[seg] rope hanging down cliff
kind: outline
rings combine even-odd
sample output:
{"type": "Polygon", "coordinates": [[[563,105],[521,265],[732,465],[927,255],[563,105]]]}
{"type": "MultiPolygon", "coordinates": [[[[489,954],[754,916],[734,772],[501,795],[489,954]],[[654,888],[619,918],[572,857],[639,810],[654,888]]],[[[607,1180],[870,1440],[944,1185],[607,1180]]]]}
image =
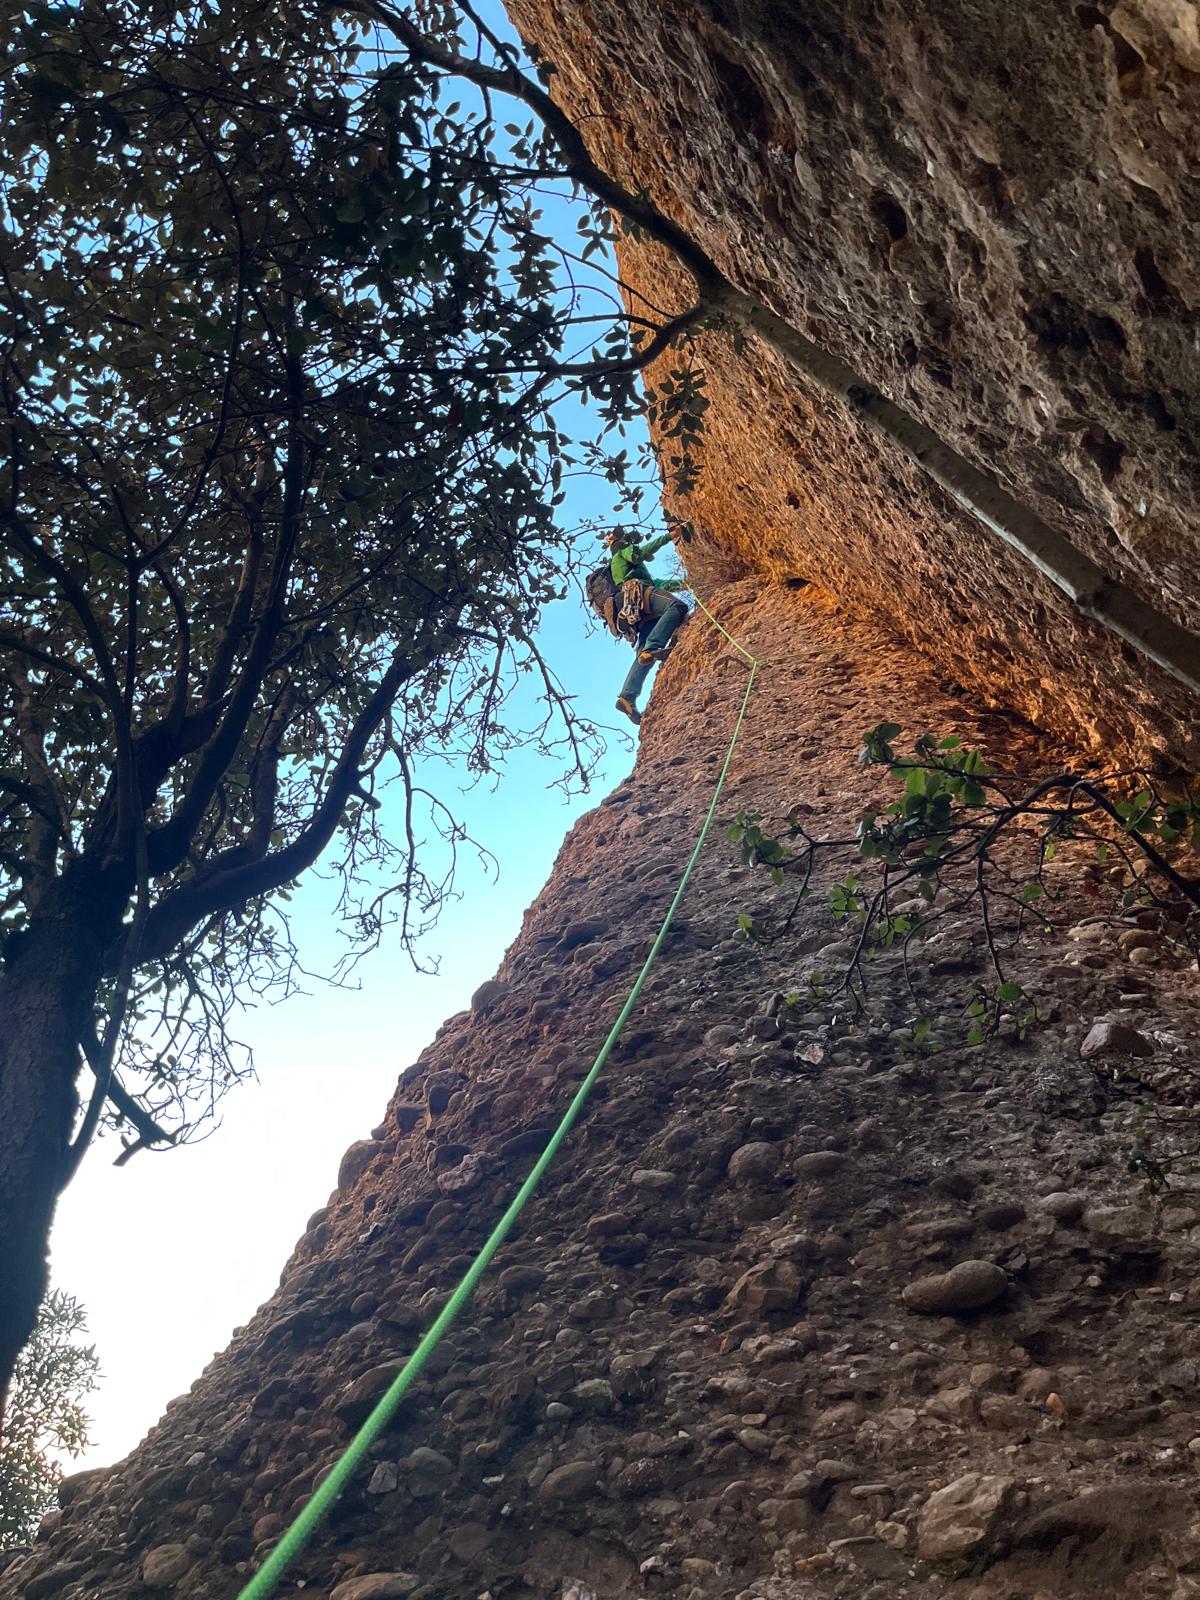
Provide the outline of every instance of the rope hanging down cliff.
{"type": "Polygon", "coordinates": [[[523,1210],[582,1111],[594,1085],[628,1019],[664,943],[711,826],[744,722],[760,661],[735,640],[700,601],[702,611],[750,664],[749,676],[730,742],[696,841],[657,934],[620,1011],[591,1066],[537,1162],[484,1243],[435,1321],[326,1477],[286,1531],[259,1570],[241,1590],[237,1600],[268,1600],[287,1570],[329,1514],[335,1502],[419,1376],[433,1352],[469,1300],[477,1284],[523,1210]]]}

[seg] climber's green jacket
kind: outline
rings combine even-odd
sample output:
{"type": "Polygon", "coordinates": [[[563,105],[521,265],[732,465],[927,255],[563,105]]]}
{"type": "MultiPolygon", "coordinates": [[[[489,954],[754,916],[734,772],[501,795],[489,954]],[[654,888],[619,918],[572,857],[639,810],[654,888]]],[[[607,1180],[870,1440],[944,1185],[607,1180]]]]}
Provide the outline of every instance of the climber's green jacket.
{"type": "Polygon", "coordinates": [[[670,542],[671,536],[667,533],[647,544],[639,545],[632,543],[619,547],[612,552],[610,568],[613,581],[620,586],[628,578],[635,578],[662,591],[676,592],[686,587],[682,581],[668,580],[661,581],[654,579],[645,563],[647,559],[670,542]]]}

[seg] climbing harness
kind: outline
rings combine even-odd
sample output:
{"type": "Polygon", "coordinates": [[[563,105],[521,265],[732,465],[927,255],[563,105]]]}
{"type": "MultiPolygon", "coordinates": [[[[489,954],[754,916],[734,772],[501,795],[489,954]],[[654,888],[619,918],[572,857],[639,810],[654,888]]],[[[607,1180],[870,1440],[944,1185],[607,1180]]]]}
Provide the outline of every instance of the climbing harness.
{"type": "Polygon", "coordinates": [[[694,846],[658,932],[619,1013],[594,1060],[544,1150],[430,1328],[331,1469],[258,1570],[240,1591],[237,1600],[267,1600],[292,1564],[327,1517],[337,1499],[425,1367],[431,1355],[470,1298],[478,1282],[528,1202],[580,1114],[627,1021],[665,941],[710,829],[742,728],[760,662],[730,635],[696,596],[699,607],[725,637],[752,665],[734,728],[714,790],[694,846]]]}
{"type": "Polygon", "coordinates": [[[620,584],[621,605],[619,613],[619,621],[625,625],[631,634],[636,634],[643,621],[647,617],[649,597],[655,585],[646,583],[637,578],[627,578],[620,584]]]}
{"type": "Polygon", "coordinates": [[[611,577],[610,567],[608,563],[592,572],[585,582],[585,593],[590,607],[603,622],[610,633],[620,641],[635,642],[640,629],[649,616],[648,603],[655,586],[638,578],[627,578],[618,584],[611,577]]]}

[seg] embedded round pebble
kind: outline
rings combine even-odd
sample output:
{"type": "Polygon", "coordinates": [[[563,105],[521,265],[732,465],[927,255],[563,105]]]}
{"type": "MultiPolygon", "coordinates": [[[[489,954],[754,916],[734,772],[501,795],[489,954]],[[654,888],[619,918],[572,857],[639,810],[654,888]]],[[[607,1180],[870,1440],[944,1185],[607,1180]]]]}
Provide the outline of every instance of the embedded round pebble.
{"type": "Polygon", "coordinates": [[[1056,1191],[1040,1199],[1040,1208],[1060,1222],[1069,1225],[1079,1221],[1083,1214],[1085,1207],[1081,1197],[1070,1192],[1056,1191]]]}
{"type": "Polygon", "coordinates": [[[948,1272],[917,1279],[904,1289],[902,1297],[909,1309],[926,1314],[950,1314],[982,1308],[998,1299],[1008,1287],[1008,1275],[998,1266],[982,1260],[969,1260],[952,1267],[948,1272]]]}

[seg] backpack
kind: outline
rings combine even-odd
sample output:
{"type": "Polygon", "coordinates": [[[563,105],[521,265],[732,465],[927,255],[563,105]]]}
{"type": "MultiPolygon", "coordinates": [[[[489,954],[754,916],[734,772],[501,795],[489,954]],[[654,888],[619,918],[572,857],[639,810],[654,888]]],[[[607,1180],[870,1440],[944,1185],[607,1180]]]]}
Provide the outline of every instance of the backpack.
{"type": "Polygon", "coordinates": [[[614,637],[618,639],[628,639],[628,633],[622,625],[622,588],[614,581],[611,571],[611,563],[606,561],[603,566],[598,567],[586,578],[585,589],[588,603],[614,637]]]}

